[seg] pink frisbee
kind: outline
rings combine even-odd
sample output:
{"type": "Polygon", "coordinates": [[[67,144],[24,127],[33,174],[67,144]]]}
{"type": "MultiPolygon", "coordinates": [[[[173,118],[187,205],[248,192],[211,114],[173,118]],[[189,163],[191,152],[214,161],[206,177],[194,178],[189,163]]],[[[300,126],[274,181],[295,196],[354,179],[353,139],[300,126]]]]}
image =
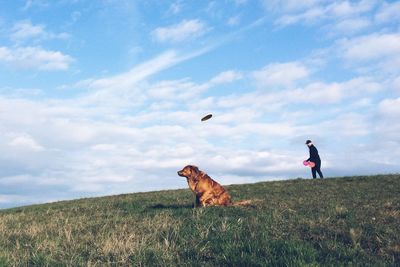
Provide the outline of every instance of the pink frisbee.
{"type": "Polygon", "coordinates": [[[303,163],[304,166],[308,166],[309,164],[310,163],[306,160],[304,160],[303,163]]]}

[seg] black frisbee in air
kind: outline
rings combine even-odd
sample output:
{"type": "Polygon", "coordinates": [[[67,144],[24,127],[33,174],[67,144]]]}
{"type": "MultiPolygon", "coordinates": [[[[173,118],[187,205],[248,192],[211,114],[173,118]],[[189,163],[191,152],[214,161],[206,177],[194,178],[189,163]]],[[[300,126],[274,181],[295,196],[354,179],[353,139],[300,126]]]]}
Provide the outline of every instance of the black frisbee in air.
{"type": "Polygon", "coordinates": [[[210,119],[212,116],[212,114],[209,114],[205,116],[201,119],[201,121],[205,121],[210,119]]]}

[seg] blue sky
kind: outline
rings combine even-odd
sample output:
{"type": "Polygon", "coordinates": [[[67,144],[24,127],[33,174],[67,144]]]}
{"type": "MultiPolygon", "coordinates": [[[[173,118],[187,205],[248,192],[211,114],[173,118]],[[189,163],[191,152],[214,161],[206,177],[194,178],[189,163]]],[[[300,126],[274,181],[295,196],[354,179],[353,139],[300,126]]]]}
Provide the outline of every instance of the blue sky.
{"type": "Polygon", "coordinates": [[[84,197],[187,187],[186,181],[176,175],[176,171],[188,164],[195,164],[223,184],[243,183],[310,176],[310,170],[301,165],[308,155],[305,139],[312,139],[320,152],[324,176],[357,175],[400,172],[400,150],[400,2],[367,0],[355,1],[289,0],[156,1],[100,0],[17,0],[0,2],[0,184],[0,208],[84,197]],[[215,114],[211,120],[202,123],[199,118],[209,113],[215,114]]]}

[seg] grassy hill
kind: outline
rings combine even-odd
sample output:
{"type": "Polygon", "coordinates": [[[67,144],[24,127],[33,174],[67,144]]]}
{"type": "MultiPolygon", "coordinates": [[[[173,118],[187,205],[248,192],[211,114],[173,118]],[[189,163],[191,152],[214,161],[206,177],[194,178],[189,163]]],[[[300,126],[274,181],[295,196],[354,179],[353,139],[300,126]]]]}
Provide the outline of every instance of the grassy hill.
{"type": "Polygon", "coordinates": [[[227,187],[234,200],[252,199],[254,204],[248,207],[218,207],[193,209],[193,194],[187,189],[122,195],[62,202],[18,208],[0,211],[0,266],[18,265],[67,266],[101,266],[105,265],[164,266],[333,266],[347,265],[372,266],[400,266],[400,175],[380,175],[364,177],[350,177],[320,180],[295,180],[239,185],[234,185],[227,187]]]}

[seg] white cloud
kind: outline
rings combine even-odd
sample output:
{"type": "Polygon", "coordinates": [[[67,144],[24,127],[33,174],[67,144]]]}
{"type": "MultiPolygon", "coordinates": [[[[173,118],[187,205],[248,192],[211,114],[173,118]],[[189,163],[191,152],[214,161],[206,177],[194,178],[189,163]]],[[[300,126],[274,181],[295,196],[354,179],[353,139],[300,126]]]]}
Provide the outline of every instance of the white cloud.
{"type": "Polygon", "coordinates": [[[313,83],[307,86],[303,89],[297,89],[291,96],[289,95],[287,96],[295,102],[298,101],[308,103],[338,103],[343,100],[347,99],[365,97],[363,96],[372,95],[382,90],[383,89],[382,85],[366,77],[358,77],[342,83],[332,83],[328,84],[324,83],[313,83]]]}
{"type": "Polygon", "coordinates": [[[80,81],[80,85],[85,85],[85,84],[91,88],[98,89],[104,89],[131,88],[135,84],[145,79],[154,74],[172,66],[181,62],[189,59],[198,55],[197,52],[187,55],[181,55],[175,51],[171,50],[159,55],[153,58],[134,67],[128,71],[124,73],[107,78],[105,78],[94,80],[89,80],[81,82],[80,81]]]}
{"type": "Polygon", "coordinates": [[[32,200],[30,200],[30,196],[21,196],[14,194],[8,194],[6,195],[0,194],[0,204],[18,203],[28,203],[32,200]]]}
{"type": "Polygon", "coordinates": [[[304,103],[324,104],[329,103],[336,103],[342,100],[343,96],[343,88],[339,83],[328,84],[317,82],[306,86],[305,88],[299,89],[294,90],[287,93],[286,95],[291,102],[304,103]]]}
{"type": "Polygon", "coordinates": [[[400,76],[396,78],[391,82],[391,87],[400,94],[400,76]]]}
{"type": "Polygon", "coordinates": [[[93,146],[92,145],[91,149],[97,151],[115,151],[117,148],[117,146],[113,144],[97,144],[93,146]]]}
{"type": "Polygon", "coordinates": [[[398,99],[386,99],[380,102],[379,105],[379,109],[380,113],[386,116],[395,118],[393,117],[399,118],[400,114],[400,98],[396,98],[398,99]]]}
{"type": "Polygon", "coordinates": [[[398,56],[400,53],[400,34],[396,33],[386,33],[382,34],[378,33],[372,33],[374,34],[366,35],[362,36],[351,39],[345,39],[340,41],[339,44],[343,53],[343,57],[350,60],[370,60],[381,59],[387,57],[398,56]]]}
{"type": "Polygon", "coordinates": [[[319,7],[315,7],[300,14],[292,15],[293,14],[288,15],[284,15],[277,20],[276,24],[280,26],[286,26],[298,23],[298,22],[307,23],[311,23],[317,20],[322,18],[326,15],[324,9],[323,9],[319,7]]]}
{"type": "Polygon", "coordinates": [[[179,61],[177,53],[174,51],[169,51],[164,53],[146,62],[140,64],[136,66],[127,72],[108,78],[99,79],[94,81],[90,81],[90,87],[99,88],[106,88],[113,87],[114,84],[122,88],[128,87],[148,77],[153,74],[158,72],[175,64],[179,61]]]}
{"type": "Polygon", "coordinates": [[[187,80],[180,80],[176,81],[164,81],[157,83],[147,90],[147,94],[151,97],[155,99],[172,100],[177,101],[192,98],[199,95],[198,94],[206,89],[206,87],[197,85],[187,80]]]}
{"type": "Polygon", "coordinates": [[[319,82],[318,81],[310,82],[303,86],[295,86],[286,88],[279,90],[261,90],[240,95],[225,96],[216,101],[217,105],[223,108],[229,108],[245,106],[251,106],[256,110],[264,112],[268,114],[275,112],[279,113],[287,107],[297,104],[308,103],[317,105],[324,104],[333,104],[340,103],[345,100],[352,99],[356,99],[362,97],[371,96],[384,90],[384,85],[377,82],[372,77],[358,77],[353,79],[339,83],[335,82],[331,83],[319,82]]]}
{"type": "Polygon", "coordinates": [[[323,28],[326,28],[327,32],[330,32],[331,26],[338,33],[355,33],[372,25],[369,20],[363,16],[373,10],[376,5],[376,1],[372,0],[350,1],[337,1],[333,2],[327,1],[294,1],[290,0],[288,1],[266,1],[267,10],[273,10],[278,16],[275,22],[276,25],[281,26],[288,26],[293,24],[297,24],[324,25],[323,28]],[[346,25],[350,25],[350,29],[345,27],[346,25]],[[325,22],[325,25],[322,22],[325,22]]]}
{"type": "Polygon", "coordinates": [[[26,0],[26,2],[23,8],[21,9],[24,11],[26,11],[34,7],[45,8],[49,6],[49,4],[47,0],[26,0]]]}
{"type": "Polygon", "coordinates": [[[184,20],[178,24],[172,25],[168,27],[162,27],[155,29],[152,33],[153,38],[160,42],[170,42],[175,43],[190,40],[198,37],[204,34],[208,30],[205,24],[199,20],[184,20]]]}
{"type": "Polygon", "coordinates": [[[18,147],[24,149],[32,150],[37,151],[43,151],[44,149],[41,145],[36,142],[33,138],[28,135],[22,135],[14,138],[9,144],[11,146],[18,147]]]}
{"type": "Polygon", "coordinates": [[[327,12],[328,12],[334,17],[348,17],[361,14],[367,12],[371,10],[375,7],[376,3],[376,1],[372,0],[362,0],[357,2],[347,1],[335,2],[328,6],[327,8],[327,12]]]}
{"type": "Polygon", "coordinates": [[[240,24],[240,16],[232,16],[234,17],[230,17],[227,22],[227,25],[231,26],[235,26],[240,24]]]}
{"type": "Polygon", "coordinates": [[[303,88],[298,88],[294,90],[291,90],[283,94],[282,101],[286,100],[293,103],[312,103],[316,104],[327,103],[338,103],[345,99],[352,98],[356,98],[368,95],[373,94],[382,90],[382,86],[378,83],[374,81],[367,77],[358,77],[342,83],[329,83],[315,82],[309,84],[303,88]]]}
{"type": "Polygon", "coordinates": [[[321,123],[320,128],[323,129],[327,133],[332,132],[336,132],[336,138],[350,137],[361,136],[366,136],[370,133],[371,125],[369,124],[368,115],[364,114],[352,113],[348,113],[346,114],[341,114],[333,119],[321,123]]]}
{"type": "Polygon", "coordinates": [[[12,57],[10,49],[9,49],[6,47],[0,47],[0,60],[11,60],[12,57]]]}
{"type": "Polygon", "coordinates": [[[308,68],[299,62],[290,62],[286,63],[273,63],[266,66],[261,70],[253,72],[253,76],[257,84],[262,87],[286,86],[290,86],[295,82],[302,79],[306,78],[310,72],[308,68]]]}
{"type": "Polygon", "coordinates": [[[372,24],[369,20],[370,19],[362,18],[353,18],[349,19],[341,20],[332,25],[333,31],[338,34],[342,34],[346,33],[353,34],[361,31],[367,28],[372,24]]]}
{"type": "Polygon", "coordinates": [[[374,139],[377,143],[377,150],[382,150],[386,152],[378,156],[381,162],[389,164],[394,166],[398,166],[400,152],[397,148],[400,141],[400,134],[399,136],[400,128],[399,120],[400,114],[400,97],[395,98],[387,98],[380,101],[376,107],[377,114],[374,117],[373,126],[374,124],[372,135],[374,139]]]}
{"type": "Polygon", "coordinates": [[[302,10],[310,8],[317,6],[320,2],[324,2],[320,0],[306,0],[302,1],[290,0],[283,0],[285,1],[277,0],[263,0],[263,4],[266,9],[269,10],[276,12],[290,12],[302,10]]]}
{"type": "Polygon", "coordinates": [[[181,11],[183,7],[182,1],[177,1],[173,3],[172,3],[169,8],[167,12],[169,14],[175,15],[181,12],[181,11]]]}
{"type": "Polygon", "coordinates": [[[379,73],[384,74],[399,75],[400,57],[400,33],[372,33],[372,34],[360,36],[353,38],[340,39],[336,44],[337,54],[339,58],[344,59],[346,64],[359,72],[366,73],[370,73],[371,75],[379,73]]]}
{"type": "Polygon", "coordinates": [[[219,74],[210,80],[210,83],[214,85],[220,84],[233,82],[234,81],[239,80],[243,78],[243,76],[240,72],[232,70],[228,71],[225,71],[219,74]]]}
{"type": "Polygon", "coordinates": [[[10,36],[11,40],[18,42],[29,40],[40,40],[61,39],[66,39],[70,37],[69,34],[65,33],[56,34],[49,32],[46,31],[44,25],[34,25],[29,21],[20,21],[16,23],[15,23],[11,30],[11,32],[10,36]]]}
{"type": "Polygon", "coordinates": [[[201,106],[205,107],[211,104],[209,99],[204,102],[199,98],[200,94],[213,87],[222,84],[231,83],[238,80],[242,79],[243,77],[242,73],[232,70],[222,72],[205,83],[203,84],[196,84],[192,82],[188,79],[177,80],[173,81],[163,81],[152,84],[150,88],[146,89],[146,95],[152,99],[167,101],[173,101],[163,104],[168,104],[169,107],[175,106],[178,104],[183,104],[179,101],[190,99],[200,101],[197,103],[191,103],[193,107],[201,106]]]}
{"type": "MultiPolygon", "coordinates": [[[[112,112],[122,109],[142,107],[146,102],[152,99],[150,98],[167,101],[173,99],[184,99],[190,96],[193,96],[208,88],[208,85],[194,85],[184,80],[161,82],[152,85],[151,89],[146,84],[146,80],[153,75],[159,72],[182,62],[198,56],[208,51],[208,47],[188,54],[181,54],[173,50],[168,51],[161,54],[132,68],[128,71],[114,76],[97,79],[90,79],[79,82],[71,87],[86,88],[90,89],[89,93],[79,99],[81,105],[86,106],[99,106],[112,112]]],[[[63,86],[64,88],[69,86],[63,86]]]]}
{"type": "Polygon", "coordinates": [[[379,10],[375,16],[375,20],[379,23],[392,23],[397,21],[400,20],[398,14],[400,14],[400,2],[397,1],[392,3],[384,2],[379,10]]]}
{"type": "Polygon", "coordinates": [[[15,68],[22,69],[34,69],[50,71],[67,70],[74,59],[70,56],[57,51],[46,50],[40,47],[18,47],[16,48],[0,47],[0,62],[15,68]]]}
{"type": "Polygon", "coordinates": [[[248,0],[234,0],[235,4],[238,5],[242,5],[247,4],[248,0]]]}
{"type": "Polygon", "coordinates": [[[18,40],[42,36],[46,34],[42,25],[33,25],[28,21],[20,21],[15,24],[11,30],[12,31],[11,35],[11,39],[16,40],[18,40]]]}

